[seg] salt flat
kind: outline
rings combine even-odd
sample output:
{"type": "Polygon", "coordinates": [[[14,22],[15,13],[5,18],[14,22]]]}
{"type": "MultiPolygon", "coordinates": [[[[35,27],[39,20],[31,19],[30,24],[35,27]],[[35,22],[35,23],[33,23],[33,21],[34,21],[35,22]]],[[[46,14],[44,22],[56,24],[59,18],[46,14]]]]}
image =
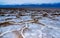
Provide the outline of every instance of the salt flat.
{"type": "Polygon", "coordinates": [[[0,9],[0,38],[60,38],[60,9],[47,9],[49,8],[44,9],[40,8],[42,9],[31,9],[33,8],[29,9],[31,8],[27,9],[28,8],[23,9],[19,8],[21,9],[0,9]]]}

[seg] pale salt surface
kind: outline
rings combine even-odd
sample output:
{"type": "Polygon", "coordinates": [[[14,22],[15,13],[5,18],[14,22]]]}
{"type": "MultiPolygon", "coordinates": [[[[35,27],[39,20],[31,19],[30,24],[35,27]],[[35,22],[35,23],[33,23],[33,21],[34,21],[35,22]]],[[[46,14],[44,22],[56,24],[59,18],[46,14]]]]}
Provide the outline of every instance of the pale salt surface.
{"type": "MultiPolygon", "coordinates": [[[[31,22],[28,22],[28,24],[25,22],[21,24],[17,24],[20,23],[21,21],[28,21],[28,20],[32,20],[31,16],[20,16],[20,18],[18,18],[16,16],[0,16],[0,23],[3,23],[5,22],[8,21],[8,22],[13,21],[15,23],[11,25],[8,25],[8,26],[2,27],[2,26],[0,27],[0,32],[1,34],[0,34],[0,38],[17,38],[17,36],[13,33],[14,31],[19,31],[19,33],[21,33],[21,34],[23,38],[60,38],[60,16],[56,17],[54,19],[58,19],[58,20],[53,20],[47,17],[43,17],[43,16],[35,16],[34,18],[38,18],[38,17],[40,18],[40,17],[42,17],[41,19],[38,19],[38,22],[44,24],[45,26],[42,25],[37,23],[31,23],[31,22]],[[8,18],[13,18],[9,20],[4,20],[8,18]],[[25,29],[22,28],[26,27],[25,29]],[[4,32],[5,34],[3,34],[4,32]],[[21,30],[23,30],[21,31],[21,30]],[[27,27],[26,27],[27,26],[27,27]],[[5,32],[6,32],[6,33],[5,32]]],[[[37,11],[29,11],[33,13],[37,11]]]]}

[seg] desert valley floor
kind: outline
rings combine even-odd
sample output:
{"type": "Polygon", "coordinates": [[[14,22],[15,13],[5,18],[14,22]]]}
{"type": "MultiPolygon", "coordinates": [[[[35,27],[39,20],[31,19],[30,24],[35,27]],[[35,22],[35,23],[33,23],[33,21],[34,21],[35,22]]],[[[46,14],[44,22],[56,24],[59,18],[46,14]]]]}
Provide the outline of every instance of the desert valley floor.
{"type": "Polygon", "coordinates": [[[32,9],[28,8],[30,9],[26,8],[18,8],[20,9],[15,8],[17,9],[13,8],[6,9],[8,8],[4,9],[0,9],[0,38],[60,38],[60,9],[56,9],[46,8],[47,9],[43,8],[34,9],[30,8],[32,9]]]}

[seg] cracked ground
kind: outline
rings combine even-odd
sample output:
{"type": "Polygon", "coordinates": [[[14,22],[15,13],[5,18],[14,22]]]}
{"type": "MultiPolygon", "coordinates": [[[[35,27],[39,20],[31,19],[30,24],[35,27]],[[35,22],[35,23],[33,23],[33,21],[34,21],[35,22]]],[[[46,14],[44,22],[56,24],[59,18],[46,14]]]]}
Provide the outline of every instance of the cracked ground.
{"type": "Polygon", "coordinates": [[[60,9],[51,9],[45,8],[47,9],[43,8],[38,9],[34,9],[30,8],[32,9],[28,8],[30,9],[24,8],[16,9],[18,8],[14,9],[16,8],[9,9],[5,8],[7,9],[0,9],[0,38],[60,38],[60,9]]]}

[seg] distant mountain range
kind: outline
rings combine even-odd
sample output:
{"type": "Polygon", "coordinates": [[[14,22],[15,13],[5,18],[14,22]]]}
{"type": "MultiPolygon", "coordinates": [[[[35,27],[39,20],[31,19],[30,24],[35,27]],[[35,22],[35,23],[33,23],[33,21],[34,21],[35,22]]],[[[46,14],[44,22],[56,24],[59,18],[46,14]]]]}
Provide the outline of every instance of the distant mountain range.
{"type": "Polygon", "coordinates": [[[16,5],[0,5],[0,8],[60,8],[60,3],[55,3],[53,4],[28,4],[16,5]]]}

